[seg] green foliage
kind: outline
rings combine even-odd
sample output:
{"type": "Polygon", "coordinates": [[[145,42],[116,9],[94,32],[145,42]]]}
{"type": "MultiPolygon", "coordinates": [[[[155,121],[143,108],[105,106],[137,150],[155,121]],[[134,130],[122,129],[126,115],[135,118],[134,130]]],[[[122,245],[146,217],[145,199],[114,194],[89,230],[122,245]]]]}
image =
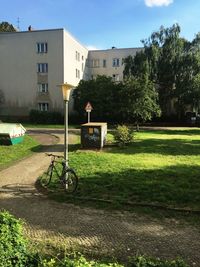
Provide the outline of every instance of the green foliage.
{"type": "Polygon", "coordinates": [[[95,80],[83,81],[80,82],[76,90],[74,90],[75,108],[81,117],[84,118],[84,114],[86,115],[84,108],[87,102],[91,102],[93,109],[91,113],[92,121],[106,121],[114,123],[141,121],[146,121],[147,119],[151,119],[153,115],[159,116],[159,106],[157,105],[158,95],[154,87],[153,83],[149,82],[147,78],[145,77],[138,79],[129,79],[122,83],[114,83],[110,77],[98,76],[95,80]]]}
{"type": "Polygon", "coordinates": [[[179,259],[170,261],[166,260],[167,261],[158,259],[142,256],[138,256],[133,259],[130,265],[130,267],[189,267],[183,260],[179,259]]]}
{"type": "Polygon", "coordinates": [[[116,131],[114,137],[115,141],[117,142],[119,146],[125,146],[127,144],[131,143],[133,140],[133,134],[131,130],[125,125],[118,125],[116,129],[116,131]]]}
{"type": "Polygon", "coordinates": [[[63,117],[60,112],[51,112],[45,111],[31,110],[29,114],[29,118],[31,123],[40,124],[63,124],[63,117]]]}
{"type": "Polygon", "coordinates": [[[84,257],[82,256],[71,259],[70,257],[64,257],[64,259],[60,260],[56,258],[52,258],[48,260],[46,259],[42,260],[40,266],[43,267],[123,267],[123,266],[117,263],[102,263],[95,261],[89,261],[84,257]]]}
{"type": "Polygon", "coordinates": [[[8,267],[13,266],[20,267],[25,266],[25,262],[27,261],[27,242],[23,235],[22,221],[15,218],[10,214],[5,211],[0,213],[0,266],[4,267],[8,267]]]}
{"type": "Polygon", "coordinates": [[[180,27],[177,23],[171,26],[173,27],[165,28],[162,25],[157,32],[153,32],[149,38],[142,41],[144,46],[144,50],[137,53],[134,58],[130,56],[124,60],[125,65],[124,72],[124,76],[127,77],[133,76],[137,78],[146,76],[148,79],[156,84],[159,94],[159,101],[163,115],[169,115],[173,112],[173,108],[175,109],[180,118],[184,113],[188,104],[191,105],[191,111],[194,107],[198,112],[200,100],[200,86],[198,85],[194,87],[193,79],[197,80],[196,76],[200,71],[200,34],[197,35],[192,42],[190,42],[180,37],[180,27]]]}
{"type": "Polygon", "coordinates": [[[16,30],[13,25],[8,23],[9,22],[1,22],[0,25],[0,32],[15,32],[16,30]]]}
{"type": "Polygon", "coordinates": [[[74,91],[73,95],[75,102],[75,108],[79,115],[81,121],[87,121],[85,107],[88,101],[92,104],[93,108],[91,115],[91,121],[107,121],[111,122],[120,120],[121,118],[119,111],[119,105],[118,107],[120,96],[120,92],[122,89],[122,83],[116,83],[112,82],[112,78],[104,76],[97,76],[97,78],[92,80],[87,81],[81,80],[78,86],[74,91]]]}
{"type": "Polygon", "coordinates": [[[125,82],[125,90],[122,91],[122,95],[121,97],[122,101],[125,100],[123,104],[121,106],[121,113],[122,113],[124,117],[128,118],[128,121],[135,121],[136,123],[143,122],[148,121],[146,120],[151,120],[153,116],[160,116],[160,108],[157,102],[158,100],[158,94],[155,88],[153,82],[149,81],[147,77],[133,78],[134,77],[127,79],[125,82]]]}

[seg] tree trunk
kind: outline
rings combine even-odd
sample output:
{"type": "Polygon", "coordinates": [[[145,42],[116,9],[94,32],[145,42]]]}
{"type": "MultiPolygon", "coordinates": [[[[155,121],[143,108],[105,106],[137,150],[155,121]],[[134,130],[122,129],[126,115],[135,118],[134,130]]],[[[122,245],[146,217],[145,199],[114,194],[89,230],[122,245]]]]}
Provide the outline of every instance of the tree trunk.
{"type": "Polygon", "coordinates": [[[136,122],[136,131],[139,132],[139,124],[140,123],[136,122]]]}

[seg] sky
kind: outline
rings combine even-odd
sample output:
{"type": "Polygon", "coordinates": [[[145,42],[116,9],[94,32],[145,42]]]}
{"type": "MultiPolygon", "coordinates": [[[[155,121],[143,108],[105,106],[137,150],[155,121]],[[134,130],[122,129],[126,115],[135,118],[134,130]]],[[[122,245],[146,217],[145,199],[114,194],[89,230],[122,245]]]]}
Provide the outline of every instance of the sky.
{"type": "Polygon", "coordinates": [[[181,30],[181,36],[191,41],[200,30],[200,0],[9,0],[0,0],[0,22],[6,21],[17,27],[22,31],[26,31],[30,24],[34,30],[64,28],[74,36],[81,43],[90,49],[108,49],[113,46],[119,48],[138,47],[142,47],[141,40],[149,37],[152,32],[159,30],[160,26],[169,27],[176,23],[180,24],[181,30]]]}

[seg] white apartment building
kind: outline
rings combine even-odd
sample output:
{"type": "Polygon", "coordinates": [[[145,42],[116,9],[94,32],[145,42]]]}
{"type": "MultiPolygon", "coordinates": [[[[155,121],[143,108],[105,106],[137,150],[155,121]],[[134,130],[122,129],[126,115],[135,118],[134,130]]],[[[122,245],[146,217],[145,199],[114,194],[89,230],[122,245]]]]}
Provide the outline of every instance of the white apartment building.
{"type": "Polygon", "coordinates": [[[96,78],[97,75],[104,75],[112,77],[113,81],[122,81],[123,79],[123,74],[124,66],[123,61],[126,57],[130,55],[135,56],[136,52],[141,50],[143,48],[122,48],[118,49],[114,47],[110,48],[112,49],[102,50],[97,50],[89,51],[88,56],[89,59],[90,75],[91,78],[96,78]]]}
{"type": "MultiPolygon", "coordinates": [[[[87,80],[95,77],[98,75],[105,75],[113,77],[114,81],[119,81],[123,79],[123,59],[129,55],[135,55],[136,52],[142,48],[132,48],[100,50],[90,51],[81,44],[64,29],[54,29],[50,30],[32,30],[21,32],[4,32],[0,33],[0,118],[6,116],[28,116],[31,109],[35,109],[43,111],[63,111],[63,102],[61,90],[57,85],[66,82],[77,86],[81,79],[87,80]]],[[[70,110],[73,110],[73,101],[71,101],[70,110]]]]}

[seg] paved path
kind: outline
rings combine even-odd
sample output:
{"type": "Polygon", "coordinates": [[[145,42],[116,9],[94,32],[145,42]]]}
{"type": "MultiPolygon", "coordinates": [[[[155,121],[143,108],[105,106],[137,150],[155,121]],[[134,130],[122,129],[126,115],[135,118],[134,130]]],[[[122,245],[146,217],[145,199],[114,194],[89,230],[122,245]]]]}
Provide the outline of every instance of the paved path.
{"type": "MultiPolygon", "coordinates": [[[[36,241],[49,241],[55,244],[60,242],[64,245],[72,247],[81,247],[81,249],[98,253],[113,255],[121,258],[139,253],[146,254],[153,256],[168,258],[182,257],[195,266],[200,266],[200,234],[199,229],[186,224],[174,219],[168,219],[160,221],[157,219],[152,219],[132,213],[124,212],[115,212],[111,213],[107,211],[84,208],[65,203],[61,204],[48,199],[36,190],[35,185],[36,180],[43,172],[49,164],[49,158],[45,156],[44,151],[52,152],[58,152],[62,151],[63,147],[62,131],[53,131],[52,129],[51,133],[60,138],[60,142],[54,145],[51,144],[54,138],[46,133],[42,136],[45,143],[43,152],[37,153],[30,157],[0,172],[0,207],[9,210],[12,214],[25,220],[26,222],[26,232],[29,237],[36,241]]],[[[37,132],[36,138],[41,138],[42,134],[37,132]]]]}

